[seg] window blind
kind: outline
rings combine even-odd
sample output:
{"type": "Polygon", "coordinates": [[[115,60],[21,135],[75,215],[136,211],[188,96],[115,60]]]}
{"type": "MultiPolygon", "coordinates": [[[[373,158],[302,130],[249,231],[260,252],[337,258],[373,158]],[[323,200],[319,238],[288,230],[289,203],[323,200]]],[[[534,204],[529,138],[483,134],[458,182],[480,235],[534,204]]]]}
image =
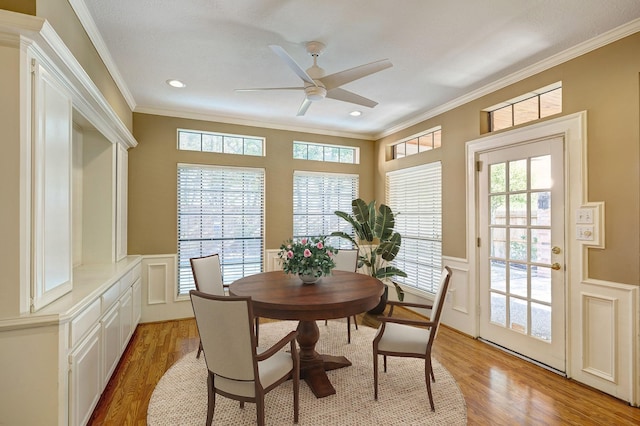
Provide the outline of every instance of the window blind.
{"type": "MultiPolygon", "coordinates": [[[[303,237],[322,236],[328,235],[335,231],[341,231],[354,236],[352,227],[345,221],[334,214],[337,209],[350,214],[352,210],[351,202],[358,197],[359,176],[352,174],[324,173],[295,171],[293,187],[293,238],[298,239],[303,237]]],[[[333,237],[326,242],[337,248],[353,248],[347,240],[333,237]]]]}
{"type": "Polygon", "coordinates": [[[442,213],[441,200],[442,196],[441,167],[440,161],[428,164],[387,173],[386,178],[386,189],[387,203],[392,209],[395,215],[395,229],[402,235],[402,242],[400,250],[393,264],[407,273],[407,278],[397,277],[393,278],[400,283],[430,293],[437,293],[442,266],[442,213]]]}
{"type": "Polygon", "coordinates": [[[223,279],[225,285],[250,274],[262,272],[264,245],[264,169],[259,169],[179,164],[178,169],[178,294],[183,295],[195,288],[189,258],[219,253],[223,279]]]}

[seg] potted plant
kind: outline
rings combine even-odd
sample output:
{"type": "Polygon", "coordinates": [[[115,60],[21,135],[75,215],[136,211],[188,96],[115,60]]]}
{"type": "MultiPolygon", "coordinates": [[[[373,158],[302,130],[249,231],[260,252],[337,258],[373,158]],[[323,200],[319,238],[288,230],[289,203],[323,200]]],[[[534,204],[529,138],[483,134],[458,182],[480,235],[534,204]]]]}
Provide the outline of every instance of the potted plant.
{"type": "MultiPolygon", "coordinates": [[[[382,203],[376,210],[376,200],[367,203],[361,199],[354,199],[352,203],[352,215],[338,210],[335,214],[346,221],[353,227],[356,238],[341,231],[332,232],[331,236],[337,236],[351,241],[360,253],[358,267],[366,266],[368,272],[372,276],[382,280],[395,276],[406,277],[406,272],[388,264],[395,259],[401,245],[401,235],[394,231],[395,219],[391,208],[382,203]]],[[[392,281],[400,301],[404,300],[404,292],[398,284],[392,281]]],[[[373,309],[374,313],[382,313],[386,304],[386,299],[383,294],[382,306],[373,309]]]]}
{"type": "Polygon", "coordinates": [[[285,273],[292,274],[298,274],[304,283],[312,283],[316,282],[323,276],[329,275],[335,266],[334,256],[337,252],[336,248],[326,245],[323,237],[314,237],[312,238],[303,238],[299,241],[295,241],[291,239],[281,245],[278,255],[281,260],[282,268],[285,273]]]}

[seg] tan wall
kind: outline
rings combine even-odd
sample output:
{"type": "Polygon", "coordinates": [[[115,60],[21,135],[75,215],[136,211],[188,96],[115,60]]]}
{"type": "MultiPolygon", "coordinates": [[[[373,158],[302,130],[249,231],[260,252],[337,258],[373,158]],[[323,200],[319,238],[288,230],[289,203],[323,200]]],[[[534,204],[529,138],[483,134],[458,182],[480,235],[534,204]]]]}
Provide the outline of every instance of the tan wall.
{"type": "Polygon", "coordinates": [[[16,12],[34,15],[46,19],[51,25],[98,88],[127,128],[132,131],[133,127],[131,110],[98,54],[72,8],[67,0],[0,0],[0,8],[16,12]]]}
{"type": "Polygon", "coordinates": [[[588,146],[588,201],[604,201],[606,214],[605,235],[605,249],[589,249],[589,276],[593,278],[638,285],[640,278],[640,215],[639,211],[640,183],[639,179],[640,153],[639,121],[640,113],[639,80],[640,66],[640,33],[633,35],[471,102],[377,141],[376,152],[378,169],[376,175],[376,198],[384,199],[384,175],[388,171],[442,159],[443,177],[443,255],[466,259],[466,197],[465,142],[480,138],[480,110],[557,81],[563,82],[563,114],[570,114],[584,110],[588,111],[587,128],[588,146]],[[442,149],[398,160],[384,161],[390,144],[414,134],[424,131],[438,125],[442,126],[442,149]]]}
{"type": "Polygon", "coordinates": [[[373,142],[362,140],[202,121],[134,113],[134,135],[139,145],[129,151],[129,173],[128,254],[168,254],[177,252],[177,163],[209,164],[263,168],[266,172],[266,206],[265,211],[266,249],[275,249],[292,235],[292,187],[294,170],[303,170],[350,173],[359,174],[359,195],[368,201],[373,195],[373,142]],[[185,151],[177,151],[177,128],[266,137],[266,157],[258,157],[185,151]],[[349,165],[292,159],[292,144],[294,140],[360,147],[360,165],[349,165]]]}

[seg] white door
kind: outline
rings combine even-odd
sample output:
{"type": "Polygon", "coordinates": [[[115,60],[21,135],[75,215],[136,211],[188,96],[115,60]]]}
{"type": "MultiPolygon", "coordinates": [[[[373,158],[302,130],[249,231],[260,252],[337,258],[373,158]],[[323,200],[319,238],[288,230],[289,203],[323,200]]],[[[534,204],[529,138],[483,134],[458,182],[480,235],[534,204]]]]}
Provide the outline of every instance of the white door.
{"type": "Polygon", "coordinates": [[[560,136],[522,144],[479,154],[478,198],[479,204],[480,337],[565,373],[565,313],[564,248],[564,179],[563,140],[560,136]]]}

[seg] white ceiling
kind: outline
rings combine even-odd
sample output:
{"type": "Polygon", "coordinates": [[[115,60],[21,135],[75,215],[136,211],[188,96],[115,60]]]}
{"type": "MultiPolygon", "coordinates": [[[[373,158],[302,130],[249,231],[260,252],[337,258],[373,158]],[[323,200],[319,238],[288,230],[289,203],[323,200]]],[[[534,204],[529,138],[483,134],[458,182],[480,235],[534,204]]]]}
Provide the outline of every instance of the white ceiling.
{"type": "Polygon", "coordinates": [[[291,0],[70,0],[132,108],[136,111],[367,138],[378,137],[417,122],[448,107],[503,86],[596,47],[602,42],[640,30],[640,0],[628,0],[291,0]],[[295,115],[305,95],[299,91],[235,92],[235,88],[299,86],[301,81],[268,46],[272,44],[280,45],[305,69],[312,65],[312,59],[305,51],[305,43],[314,40],[324,42],[326,49],[317,62],[329,74],[388,57],[393,67],[345,85],[346,89],[380,103],[372,109],[330,99],[314,102],[303,118],[295,115]],[[172,89],[164,81],[173,78],[185,81],[187,88],[172,89]],[[354,109],[362,110],[362,116],[355,118],[347,114],[354,109]]]}

